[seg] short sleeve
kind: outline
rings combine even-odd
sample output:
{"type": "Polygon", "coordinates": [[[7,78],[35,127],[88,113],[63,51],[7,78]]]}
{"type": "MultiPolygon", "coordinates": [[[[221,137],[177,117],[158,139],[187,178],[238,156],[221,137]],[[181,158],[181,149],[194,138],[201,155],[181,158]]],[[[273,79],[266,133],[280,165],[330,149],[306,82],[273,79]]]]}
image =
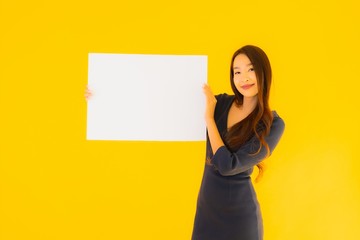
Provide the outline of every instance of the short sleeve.
{"type": "MultiPolygon", "coordinates": [[[[238,174],[242,172],[246,171],[262,161],[267,155],[267,151],[265,147],[261,148],[260,152],[254,155],[254,153],[260,148],[260,142],[255,136],[247,142],[235,152],[230,151],[226,146],[220,147],[215,153],[211,159],[211,163],[214,165],[221,175],[228,176],[238,174]]],[[[285,128],[285,124],[283,120],[278,116],[274,116],[273,122],[270,129],[270,133],[265,137],[265,141],[268,143],[270,150],[271,155],[280,140],[285,128]]]]}
{"type": "Polygon", "coordinates": [[[223,97],[224,93],[220,94],[215,95],[216,99],[219,99],[222,95],[223,97]]]}
{"type": "Polygon", "coordinates": [[[229,102],[231,98],[231,96],[225,93],[223,93],[221,94],[215,95],[215,97],[217,101],[215,109],[214,116],[215,120],[219,119],[225,112],[224,113],[224,109],[229,102]]]}
{"type": "Polygon", "coordinates": [[[228,95],[226,93],[222,93],[222,94],[215,95],[215,97],[218,102],[222,102],[228,95]]]}

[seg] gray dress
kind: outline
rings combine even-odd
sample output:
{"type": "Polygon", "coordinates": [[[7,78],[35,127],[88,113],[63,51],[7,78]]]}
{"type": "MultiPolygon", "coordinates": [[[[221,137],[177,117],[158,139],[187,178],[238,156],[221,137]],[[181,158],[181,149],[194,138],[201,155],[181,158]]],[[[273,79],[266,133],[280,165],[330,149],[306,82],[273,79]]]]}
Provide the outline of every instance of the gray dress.
{"type": "MultiPolygon", "coordinates": [[[[257,155],[253,156],[249,155],[258,149],[260,143],[255,136],[239,148],[236,152],[232,152],[225,146],[220,147],[213,156],[209,140],[207,139],[206,157],[211,159],[212,166],[206,163],[197,202],[197,206],[192,236],[192,240],[259,240],[263,239],[263,230],[262,219],[260,209],[250,176],[254,166],[260,162],[266,155],[266,149],[263,147],[257,155]]],[[[216,96],[217,100],[214,117],[219,131],[222,137],[227,130],[227,120],[230,107],[235,98],[234,95],[221,94],[216,96]]],[[[272,153],[282,135],[285,127],[284,122],[274,110],[273,113],[274,118],[269,135],[265,139],[269,146],[272,153]]]]}

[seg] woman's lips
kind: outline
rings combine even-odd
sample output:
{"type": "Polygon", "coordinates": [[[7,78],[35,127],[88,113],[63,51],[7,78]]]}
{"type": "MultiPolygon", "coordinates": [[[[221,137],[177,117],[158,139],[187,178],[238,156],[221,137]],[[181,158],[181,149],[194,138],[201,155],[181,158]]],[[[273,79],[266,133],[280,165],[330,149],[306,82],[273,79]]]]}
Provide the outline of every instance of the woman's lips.
{"type": "Polygon", "coordinates": [[[249,84],[241,86],[242,89],[246,90],[252,87],[253,86],[255,85],[253,84],[249,84]]]}

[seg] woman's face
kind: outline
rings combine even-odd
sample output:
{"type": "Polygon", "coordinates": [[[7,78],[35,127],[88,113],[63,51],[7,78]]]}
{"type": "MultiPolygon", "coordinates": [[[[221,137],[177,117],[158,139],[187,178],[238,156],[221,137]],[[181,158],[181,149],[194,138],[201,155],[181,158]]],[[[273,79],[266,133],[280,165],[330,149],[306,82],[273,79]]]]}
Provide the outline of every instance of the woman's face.
{"type": "Polygon", "coordinates": [[[233,64],[233,73],[234,75],[233,80],[237,90],[245,97],[253,97],[257,95],[258,93],[257,80],[254,68],[248,57],[244,54],[239,54],[239,55],[235,57],[233,64]]]}

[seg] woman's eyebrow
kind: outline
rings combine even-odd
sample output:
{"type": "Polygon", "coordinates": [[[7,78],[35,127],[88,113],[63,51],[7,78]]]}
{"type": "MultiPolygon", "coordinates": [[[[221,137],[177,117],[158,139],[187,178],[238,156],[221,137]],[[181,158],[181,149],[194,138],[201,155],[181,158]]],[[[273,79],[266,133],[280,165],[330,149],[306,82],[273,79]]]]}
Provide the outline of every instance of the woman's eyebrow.
{"type": "MultiPolygon", "coordinates": [[[[248,64],[246,65],[249,66],[253,65],[254,64],[250,63],[248,64]]],[[[232,69],[239,69],[239,67],[235,67],[232,69]]]]}

